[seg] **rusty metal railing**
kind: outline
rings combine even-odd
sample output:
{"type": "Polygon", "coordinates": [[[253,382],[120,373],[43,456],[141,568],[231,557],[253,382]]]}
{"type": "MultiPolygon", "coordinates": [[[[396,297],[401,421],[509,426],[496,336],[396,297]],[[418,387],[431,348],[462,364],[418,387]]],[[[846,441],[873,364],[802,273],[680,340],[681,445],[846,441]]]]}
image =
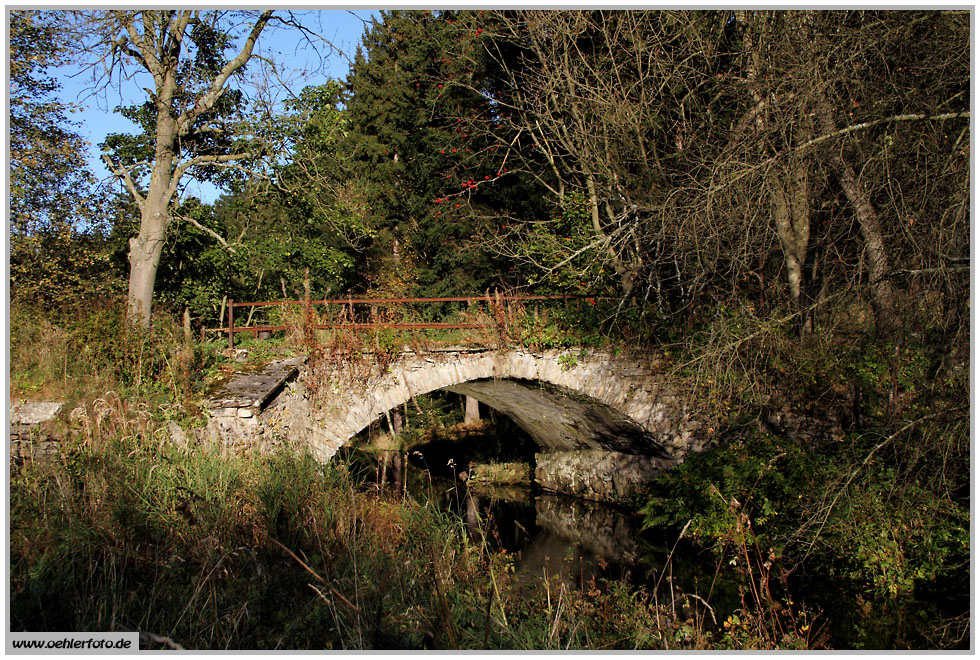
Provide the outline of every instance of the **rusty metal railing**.
{"type": "MultiPolygon", "coordinates": [[[[216,328],[202,328],[202,335],[206,332],[227,332],[229,349],[234,349],[234,334],[245,332],[257,333],[287,330],[295,326],[281,325],[246,325],[236,327],[234,309],[239,308],[256,307],[308,305],[345,305],[349,307],[351,319],[355,318],[353,311],[353,305],[368,305],[459,302],[485,302],[491,305],[499,305],[506,302],[519,302],[541,300],[593,299],[596,296],[580,295],[518,295],[487,294],[474,296],[431,297],[415,298],[349,298],[341,299],[238,302],[230,299],[227,304],[227,326],[216,328]]],[[[488,329],[495,326],[484,323],[404,322],[397,322],[373,320],[369,322],[348,321],[339,323],[309,324],[304,327],[317,330],[336,329],[364,330],[387,329],[423,330],[428,329],[488,329]]]]}

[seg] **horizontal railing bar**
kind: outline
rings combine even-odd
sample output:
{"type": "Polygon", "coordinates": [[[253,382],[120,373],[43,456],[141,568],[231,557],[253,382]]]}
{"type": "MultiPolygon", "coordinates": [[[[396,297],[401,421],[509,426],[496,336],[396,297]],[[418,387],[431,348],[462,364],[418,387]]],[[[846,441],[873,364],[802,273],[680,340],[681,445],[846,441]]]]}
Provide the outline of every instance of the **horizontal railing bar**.
{"type": "MultiPolygon", "coordinates": [[[[313,329],[383,329],[387,328],[394,329],[485,329],[493,326],[482,324],[419,323],[380,323],[319,324],[307,326],[313,329]]],[[[232,333],[245,332],[279,331],[301,326],[239,326],[231,329],[232,333]]],[[[228,327],[222,328],[205,328],[203,332],[230,332],[228,327]]]]}
{"type": "MultiPolygon", "coordinates": [[[[326,305],[335,304],[382,304],[428,302],[454,302],[483,301],[492,302],[497,299],[493,296],[482,295],[480,296],[441,297],[417,298],[371,298],[311,300],[310,304],[326,305]]],[[[524,295],[500,296],[499,300],[505,301],[526,300],[554,300],[584,298],[603,299],[609,296],[592,296],[585,294],[577,294],[573,295],[524,295]]],[[[287,301],[234,302],[230,304],[235,307],[251,307],[285,305],[302,305],[306,301],[298,300],[287,301]]]]}
{"type": "MultiPolygon", "coordinates": [[[[314,304],[319,305],[392,304],[484,301],[491,304],[496,301],[567,300],[578,299],[588,299],[594,304],[596,299],[612,299],[608,296],[583,294],[549,295],[505,295],[488,293],[483,295],[467,296],[405,298],[359,298],[312,300],[236,302],[228,299],[228,327],[217,329],[202,329],[202,340],[205,332],[228,332],[229,349],[234,348],[234,334],[238,332],[250,332],[254,333],[270,331],[285,330],[292,326],[252,326],[234,327],[234,308],[314,304]]],[[[417,323],[373,323],[347,323],[324,325],[303,325],[315,329],[337,329],[344,328],[361,330],[385,328],[396,329],[486,329],[493,326],[482,324],[417,323]]]]}

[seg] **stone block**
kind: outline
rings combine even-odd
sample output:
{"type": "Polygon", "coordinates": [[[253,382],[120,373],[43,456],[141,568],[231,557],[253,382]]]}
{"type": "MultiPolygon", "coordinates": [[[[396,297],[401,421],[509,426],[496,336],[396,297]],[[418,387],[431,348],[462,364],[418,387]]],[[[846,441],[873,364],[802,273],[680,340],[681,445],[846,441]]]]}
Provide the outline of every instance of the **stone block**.
{"type": "Polygon", "coordinates": [[[53,420],[62,410],[65,404],[58,402],[34,402],[26,401],[12,405],[10,412],[10,424],[15,425],[32,426],[41,424],[53,420]]]}
{"type": "Polygon", "coordinates": [[[531,466],[525,463],[491,463],[489,464],[471,464],[469,471],[469,481],[473,483],[486,484],[531,484],[531,466]]]}
{"type": "Polygon", "coordinates": [[[554,451],[535,454],[536,467],[535,478],[541,488],[559,493],[600,500],[609,501],[631,494],[639,487],[649,483],[672,464],[666,459],[595,450],[578,451],[554,451]]]}

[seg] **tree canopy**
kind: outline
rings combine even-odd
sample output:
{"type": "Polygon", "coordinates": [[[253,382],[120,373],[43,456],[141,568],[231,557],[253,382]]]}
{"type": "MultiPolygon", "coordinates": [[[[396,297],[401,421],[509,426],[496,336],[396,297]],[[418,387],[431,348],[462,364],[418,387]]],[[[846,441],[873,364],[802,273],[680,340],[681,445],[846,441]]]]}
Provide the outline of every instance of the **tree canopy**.
{"type": "Polygon", "coordinates": [[[111,284],[102,277],[106,261],[102,237],[108,224],[96,195],[94,177],[85,163],[86,144],[70,119],[73,106],[58,99],[59,83],[47,70],[65,63],[69,57],[64,46],[65,33],[56,13],[18,10],[10,12],[10,113],[9,117],[10,145],[9,161],[10,267],[12,295],[50,305],[69,306],[83,302],[91,296],[111,290],[111,284]]]}
{"type": "MultiPolygon", "coordinates": [[[[273,295],[310,268],[317,288],[428,295],[472,293],[495,287],[610,294],[641,316],[689,319],[705,302],[743,295],[759,310],[796,309],[801,331],[811,332],[825,302],[851,287],[872,304],[879,331],[894,332],[904,315],[902,289],[937,286],[948,303],[960,299],[965,283],[957,274],[967,258],[969,56],[967,15],[960,12],[798,11],[389,11],[368,24],[347,78],[308,86],[278,108],[242,83],[257,42],[270,28],[292,22],[289,13],[154,11],[72,12],[81,47],[73,56],[90,65],[97,85],[139,74],[154,86],[142,102],[116,109],[142,128],[136,135],[110,135],[102,146],[114,173],[124,182],[140,221],[129,229],[130,309],[146,320],[163,245],[177,245],[174,217],[235,276],[207,275],[211,310],[221,288],[273,295]],[[186,204],[179,193],[188,176],[220,183],[228,194],[214,210],[186,204]],[[930,43],[927,56],[920,56],[914,42],[930,43]]],[[[18,227],[62,215],[83,171],[53,161],[82,147],[66,127],[65,108],[42,100],[53,81],[38,79],[28,61],[59,61],[59,50],[48,46],[39,59],[12,63],[12,203],[18,227]],[[55,150],[25,146],[57,143],[55,150]]],[[[42,38],[65,14],[33,26],[21,13],[12,35],[12,50],[42,38]]]]}

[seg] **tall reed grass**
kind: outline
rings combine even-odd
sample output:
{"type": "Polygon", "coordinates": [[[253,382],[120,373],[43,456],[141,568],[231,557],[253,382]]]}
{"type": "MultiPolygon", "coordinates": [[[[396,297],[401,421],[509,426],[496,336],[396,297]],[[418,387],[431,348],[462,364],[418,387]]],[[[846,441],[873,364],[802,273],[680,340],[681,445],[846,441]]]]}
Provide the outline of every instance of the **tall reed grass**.
{"type": "Polygon", "coordinates": [[[212,649],[627,648],[646,647],[672,630],[673,622],[646,597],[621,587],[581,592],[545,577],[536,589],[515,578],[513,557],[492,551],[471,536],[460,520],[413,500],[394,501],[360,489],[340,465],[320,465],[306,454],[228,455],[206,445],[178,448],[162,441],[153,421],[145,422],[136,409],[108,398],[99,410],[101,421],[79,415],[56,460],[25,463],[11,478],[11,629],[46,631],[136,630],[169,639],[185,648],[212,649]]]}
{"type": "MultiPolygon", "coordinates": [[[[303,453],[229,453],[207,443],[172,444],[167,423],[176,417],[193,421],[194,377],[214,360],[199,346],[190,345],[176,323],[163,317],[146,333],[126,326],[119,305],[92,309],[72,322],[19,308],[12,310],[11,375],[13,392],[64,396],[70,412],[58,440],[59,451],[47,460],[27,461],[12,471],[10,487],[10,619],[12,631],[141,631],[144,639],[189,649],[564,649],[709,648],[719,643],[720,631],[711,631],[696,609],[655,591],[603,579],[577,588],[548,574],[530,582],[517,574],[514,556],[490,548],[460,520],[427,504],[363,489],[339,461],[325,466],[303,453]]],[[[806,641],[765,638],[766,646],[806,646],[806,641]]],[[[757,639],[738,635],[731,646],[750,647],[757,639]]]]}

